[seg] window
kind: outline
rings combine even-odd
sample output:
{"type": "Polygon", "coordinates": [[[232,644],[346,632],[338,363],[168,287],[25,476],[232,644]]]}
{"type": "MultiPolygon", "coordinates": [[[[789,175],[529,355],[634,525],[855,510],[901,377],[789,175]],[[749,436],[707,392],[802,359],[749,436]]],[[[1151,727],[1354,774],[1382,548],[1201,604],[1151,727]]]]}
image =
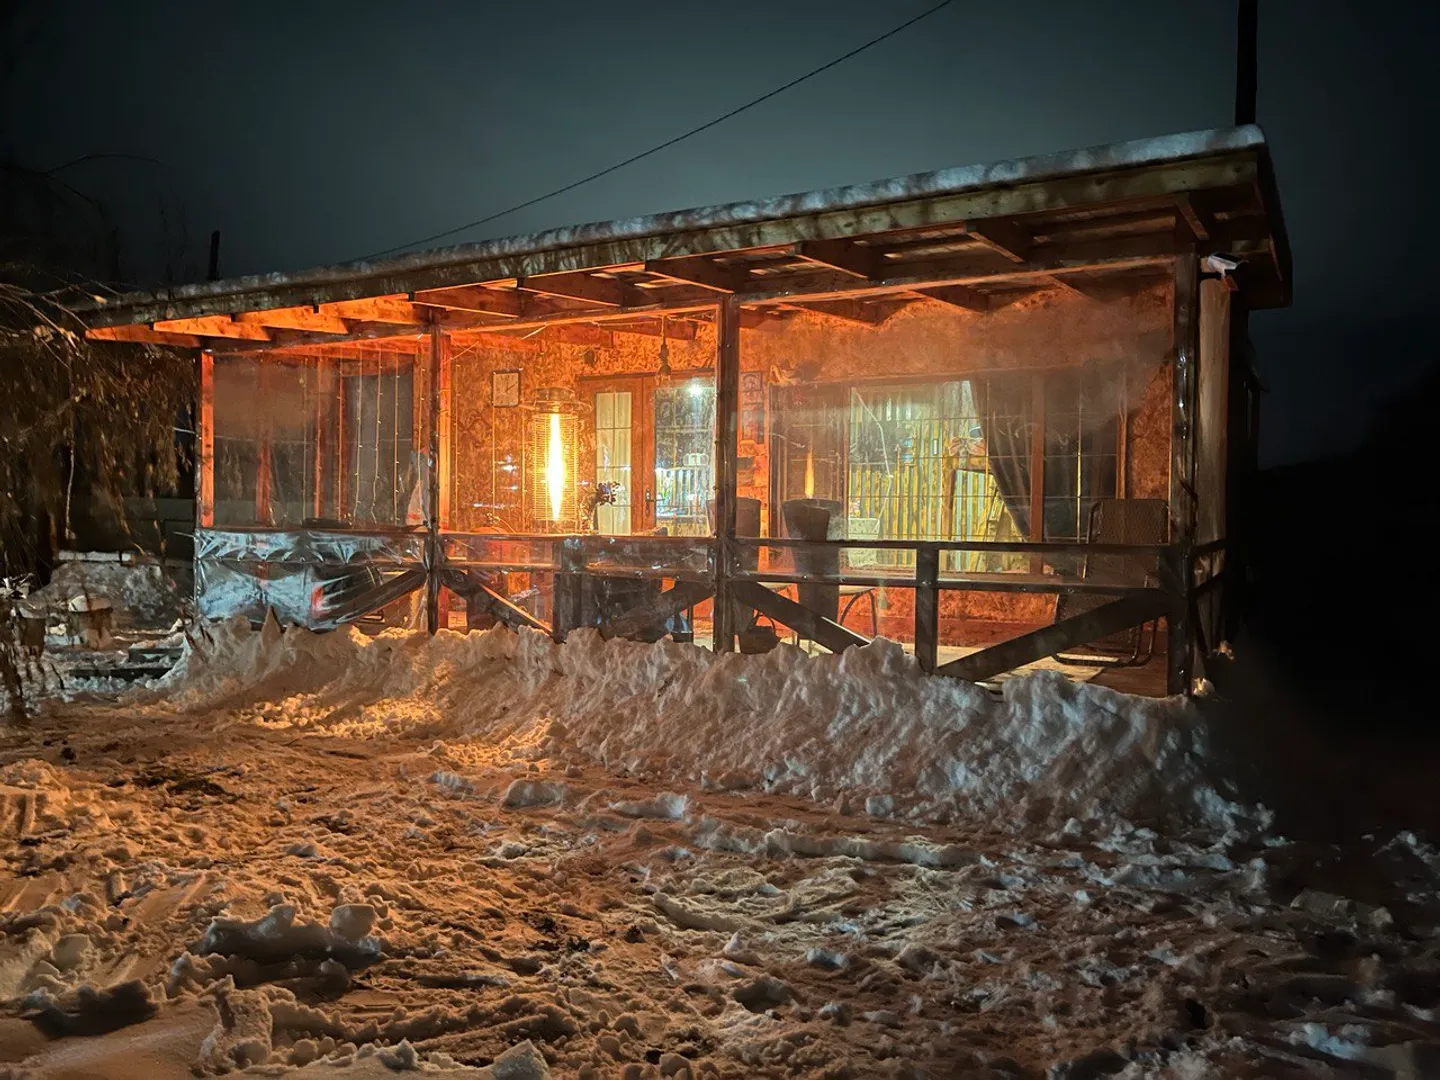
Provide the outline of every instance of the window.
{"type": "Polygon", "coordinates": [[[598,532],[608,535],[624,535],[631,533],[631,475],[632,391],[598,391],[594,397],[596,436],[596,483],[619,484],[614,493],[615,502],[597,507],[598,532]]]}
{"type": "MultiPolygon", "coordinates": [[[[776,434],[774,495],[778,505],[795,498],[819,498],[838,503],[843,531],[831,533],[851,539],[976,540],[1084,539],[1090,508],[1098,497],[1113,496],[1118,489],[1120,392],[1118,373],[1097,364],[1084,369],[1042,373],[1022,372],[930,383],[874,383],[780,388],[772,404],[776,434]],[[1038,500],[1044,517],[1037,530],[1030,519],[1038,500]],[[1037,439],[1036,420],[1041,420],[1043,437],[1037,439]]],[[[1010,563],[977,553],[954,553],[942,564],[949,569],[998,569],[1010,563]]],[[[914,556],[907,552],[879,552],[870,561],[908,565],[914,556]]]]}
{"type": "Polygon", "coordinates": [[[654,392],[655,526],[670,535],[700,536],[709,534],[709,503],[713,496],[713,471],[715,388],[713,378],[691,378],[680,385],[657,387],[654,392]]]}

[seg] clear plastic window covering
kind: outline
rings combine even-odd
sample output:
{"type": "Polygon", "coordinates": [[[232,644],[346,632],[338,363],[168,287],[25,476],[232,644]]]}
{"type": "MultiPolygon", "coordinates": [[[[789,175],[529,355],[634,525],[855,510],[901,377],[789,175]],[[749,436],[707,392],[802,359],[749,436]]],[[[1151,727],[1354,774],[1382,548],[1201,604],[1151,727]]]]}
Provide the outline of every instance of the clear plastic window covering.
{"type": "Polygon", "coordinates": [[[413,357],[377,349],[347,351],[346,355],[304,356],[259,353],[216,357],[214,368],[214,520],[216,527],[261,527],[265,528],[399,526],[423,522],[421,466],[415,441],[415,396],[413,386],[413,357]]]}

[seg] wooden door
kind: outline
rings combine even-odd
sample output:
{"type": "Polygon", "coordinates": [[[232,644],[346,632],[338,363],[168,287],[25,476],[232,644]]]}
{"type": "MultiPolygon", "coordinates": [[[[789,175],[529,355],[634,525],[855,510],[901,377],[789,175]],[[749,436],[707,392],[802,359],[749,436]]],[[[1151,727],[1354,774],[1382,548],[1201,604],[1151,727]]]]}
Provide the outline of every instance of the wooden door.
{"type": "Polygon", "coordinates": [[[598,507],[597,518],[598,532],[607,535],[626,535],[646,532],[653,527],[653,449],[649,441],[649,380],[641,376],[585,380],[583,394],[589,408],[593,434],[590,477],[594,483],[615,483],[619,485],[615,503],[598,507]]]}

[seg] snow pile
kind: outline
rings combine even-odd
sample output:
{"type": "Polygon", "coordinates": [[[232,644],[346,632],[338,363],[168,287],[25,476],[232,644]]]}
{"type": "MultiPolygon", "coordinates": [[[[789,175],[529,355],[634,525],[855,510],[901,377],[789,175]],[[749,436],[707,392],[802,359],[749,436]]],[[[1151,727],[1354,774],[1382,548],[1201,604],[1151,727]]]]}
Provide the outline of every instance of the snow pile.
{"type": "Polygon", "coordinates": [[[116,610],[120,625],[151,628],[170,626],[180,614],[186,600],[186,593],[174,575],[184,569],[184,564],[166,563],[151,557],[97,553],[79,553],[63,552],[49,584],[31,594],[32,598],[59,612],[77,597],[108,599],[116,610]]]}
{"type": "Polygon", "coordinates": [[[156,685],[173,708],[196,711],[256,701],[269,722],[324,725],[352,735],[433,729],[436,734],[529,748],[534,757],[587,756],[616,771],[663,781],[694,781],[713,789],[757,789],[880,808],[913,819],[979,818],[1001,825],[1109,825],[1116,819],[1225,833],[1263,823],[1263,813],[1238,805],[1208,749],[1206,732],[1196,712],[1182,699],[1141,699],[1044,672],[1008,680],[999,699],[976,685],[924,676],[898,645],[883,640],[833,656],[810,657],[788,645],[761,656],[715,655],[688,645],[604,641],[593,631],[576,632],[563,647],[536,633],[415,634],[393,631],[371,639],[354,631],[318,635],[271,625],[257,632],[239,620],[215,625],[189,644],[177,669],[156,685]]]}

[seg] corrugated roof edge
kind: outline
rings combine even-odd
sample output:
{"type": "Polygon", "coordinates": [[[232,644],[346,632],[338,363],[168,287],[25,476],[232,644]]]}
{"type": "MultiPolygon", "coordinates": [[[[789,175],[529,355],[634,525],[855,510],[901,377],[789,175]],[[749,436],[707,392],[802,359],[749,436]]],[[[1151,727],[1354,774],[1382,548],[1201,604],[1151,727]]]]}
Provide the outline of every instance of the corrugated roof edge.
{"type": "Polygon", "coordinates": [[[77,313],[105,309],[108,323],[122,309],[179,300],[216,299],[285,286],[321,285],[492,258],[510,257],[586,244],[795,217],[832,210],[871,206],[1085,174],[1150,166],[1221,153],[1267,149],[1260,127],[1248,125],[1234,128],[1193,131],[977,165],[963,166],[803,193],[565,227],[447,247],[411,252],[379,260],[359,260],[291,272],[274,272],[183,285],[152,292],[133,292],[76,306],[77,313]]]}

